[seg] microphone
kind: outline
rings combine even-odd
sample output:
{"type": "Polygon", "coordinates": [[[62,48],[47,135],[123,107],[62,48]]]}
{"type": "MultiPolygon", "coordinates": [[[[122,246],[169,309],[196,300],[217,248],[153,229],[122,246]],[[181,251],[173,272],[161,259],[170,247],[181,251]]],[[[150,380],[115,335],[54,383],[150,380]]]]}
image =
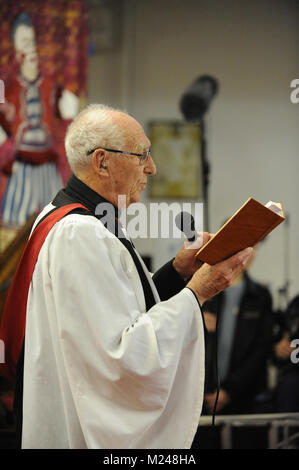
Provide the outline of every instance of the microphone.
{"type": "Polygon", "coordinates": [[[194,242],[198,237],[198,235],[195,229],[195,224],[194,217],[190,213],[182,211],[183,212],[178,213],[175,218],[175,223],[178,229],[184,233],[190,242],[194,242]]]}

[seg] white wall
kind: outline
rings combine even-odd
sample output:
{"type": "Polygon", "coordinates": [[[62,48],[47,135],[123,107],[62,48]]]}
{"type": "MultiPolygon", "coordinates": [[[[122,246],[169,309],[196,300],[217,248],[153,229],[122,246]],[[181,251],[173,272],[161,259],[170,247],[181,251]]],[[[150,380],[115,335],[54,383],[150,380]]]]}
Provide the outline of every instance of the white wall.
{"type": "MultiPolygon", "coordinates": [[[[211,165],[209,196],[210,231],[216,231],[224,219],[229,216],[251,195],[265,204],[269,200],[282,201],[290,218],[290,262],[289,273],[285,272],[285,242],[288,231],[284,224],[276,229],[259,248],[258,255],[252,267],[252,274],[258,279],[270,285],[275,293],[284,284],[287,273],[291,277],[290,297],[299,292],[299,251],[297,237],[299,231],[298,190],[299,162],[299,106],[290,102],[290,81],[299,77],[298,34],[299,3],[295,0],[184,0],[124,0],[123,21],[123,42],[120,50],[92,57],[90,61],[89,90],[89,101],[102,101],[124,107],[146,126],[153,119],[182,119],[178,106],[179,98],[192,81],[202,74],[209,73],[220,81],[220,91],[206,118],[208,145],[208,155],[211,165]]],[[[154,241],[135,240],[142,253],[154,255],[155,267],[171,255],[176,247],[172,242],[158,244],[154,241]]]]}

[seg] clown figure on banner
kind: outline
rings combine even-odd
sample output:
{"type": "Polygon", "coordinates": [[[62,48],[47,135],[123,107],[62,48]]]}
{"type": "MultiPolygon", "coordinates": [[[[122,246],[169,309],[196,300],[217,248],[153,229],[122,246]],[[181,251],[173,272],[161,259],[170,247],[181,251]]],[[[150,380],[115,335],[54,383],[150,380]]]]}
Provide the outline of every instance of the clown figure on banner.
{"type": "Polygon", "coordinates": [[[35,33],[29,14],[23,13],[16,18],[12,28],[11,33],[16,59],[19,65],[19,72],[5,87],[5,103],[0,105],[0,171],[8,177],[5,191],[1,206],[1,222],[2,240],[1,252],[5,248],[14,236],[16,232],[28,219],[31,215],[37,212],[50,201],[63,184],[58,168],[58,155],[55,137],[55,127],[58,118],[65,120],[72,119],[77,114],[79,106],[79,99],[75,94],[66,89],[59,91],[54,79],[49,76],[43,76],[40,71],[35,33]]]}

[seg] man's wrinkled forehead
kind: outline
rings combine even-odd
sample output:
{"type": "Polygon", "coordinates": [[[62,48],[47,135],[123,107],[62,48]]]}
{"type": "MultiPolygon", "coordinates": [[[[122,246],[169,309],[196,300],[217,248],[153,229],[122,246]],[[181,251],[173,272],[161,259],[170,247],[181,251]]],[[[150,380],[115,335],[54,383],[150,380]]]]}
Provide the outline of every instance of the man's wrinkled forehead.
{"type": "Polygon", "coordinates": [[[144,130],[140,123],[136,119],[131,116],[124,113],[118,113],[115,115],[115,119],[119,126],[122,128],[128,144],[133,148],[137,150],[141,153],[149,149],[150,147],[150,141],[145,134],[144,130]]]}
{"type": "Polygon", "coordinates": [[[137,135],[136,138],[136,150],[139,152],[137,153],[142,153],[149,150],[151,145],[151,143],[149,139],[147,138],[145,134],[143,140],[138,140],[137,135]]]}

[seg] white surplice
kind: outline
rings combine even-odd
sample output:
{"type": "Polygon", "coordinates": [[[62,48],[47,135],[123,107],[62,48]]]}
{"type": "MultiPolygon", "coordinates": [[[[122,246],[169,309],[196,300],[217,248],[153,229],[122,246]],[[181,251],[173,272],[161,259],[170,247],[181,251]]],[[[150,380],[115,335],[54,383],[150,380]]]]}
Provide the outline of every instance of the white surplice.
{"type": "MultiPolygon", "coordinates": [[[[168,300],[161,302],[154,284],[145,267],[157,304],[146,313],[144,294],[139,276],[131,255],[118,238],[108,232],[101,222],[92,216],[72,214],[59,221],[49,233],[40,252],[34,272],[28,296],[25,341],[22,448],[29,448],[176,449],[190,447],[197,429],[203,401],[204,375],[204,331],[200,307],[192,291],[186,288],[168,300]]],[[[50,205],[41,213],[40,218],[54,206],[50,205]]]]}

